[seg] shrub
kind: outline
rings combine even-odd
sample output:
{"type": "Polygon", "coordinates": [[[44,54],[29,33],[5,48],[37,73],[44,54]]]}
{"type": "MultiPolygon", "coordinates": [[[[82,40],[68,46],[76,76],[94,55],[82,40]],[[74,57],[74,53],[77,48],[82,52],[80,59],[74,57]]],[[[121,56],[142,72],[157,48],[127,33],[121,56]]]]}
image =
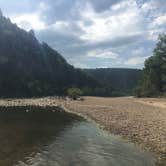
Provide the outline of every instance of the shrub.
{"type": "Polygon", "coordinates": [[[83,92],[78,88],[69,88],[67,91],[69,97],[73,99],[73,100],[77,100],[82,94],[83,96],[83,92]]]}

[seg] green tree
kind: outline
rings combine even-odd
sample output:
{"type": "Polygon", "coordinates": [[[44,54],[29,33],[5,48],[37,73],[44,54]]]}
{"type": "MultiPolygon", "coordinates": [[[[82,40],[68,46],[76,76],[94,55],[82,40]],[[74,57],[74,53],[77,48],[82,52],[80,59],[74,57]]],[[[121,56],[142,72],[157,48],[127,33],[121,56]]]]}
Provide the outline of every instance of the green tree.
{"type": "Polygon", "coordinates": [[[83,92],[78,88],[69,88],[67,91],[69,97],[75,100],[77,100],[82,94],[83,96],[83,92]]]}
{"type": "Polygon", "coordinates": [[[163,35],[159,35],[159,40],[154,51],[154,55],[149,58],[145,61],[145,66],[142,73],[142,78],[135,92],[136,94],[136,96],[144,96],[148,97],[155,96],[164,95],[166,92],[166,34],[161,34],[163,35]]]}

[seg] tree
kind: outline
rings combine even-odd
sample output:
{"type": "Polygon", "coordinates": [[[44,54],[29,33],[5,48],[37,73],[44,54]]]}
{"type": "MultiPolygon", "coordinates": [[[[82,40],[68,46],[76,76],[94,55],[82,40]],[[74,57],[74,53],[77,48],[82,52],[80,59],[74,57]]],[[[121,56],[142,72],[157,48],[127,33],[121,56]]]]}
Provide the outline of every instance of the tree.
{"type": "Polygon", "coordinates": [[[78,88],[69,88],[67,91],[69,97],[75,100],[76,100],[84,93],[78,88]]]}
{"type": "Polygon", "coordinates": [[[149,58],[145,61],[145,66],[142,73],[142,78],[135,92],[137,96],[144,96],[149,97],[154,96],[158,96],[166,94],[166,34],[161,34],[163,35],[159,35],[159,40],[154,51],[154,55],[149,58]]]}

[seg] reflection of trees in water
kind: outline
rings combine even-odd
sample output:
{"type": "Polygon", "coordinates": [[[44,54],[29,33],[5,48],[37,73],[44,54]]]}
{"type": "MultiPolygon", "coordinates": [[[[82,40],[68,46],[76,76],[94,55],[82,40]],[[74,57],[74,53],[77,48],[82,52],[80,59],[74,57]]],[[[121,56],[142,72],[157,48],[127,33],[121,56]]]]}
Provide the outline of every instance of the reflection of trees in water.
{"type": "Polygon", "coordinates": [[[43,108],[39,107],[25,107],[19,106],[17,107],[0,108],[0,150],[0,165],[11,166],[21,160],[28,156],[32,156],[39,152],[46,146],[52,143],[65,128],[66,126],[70,126],[73,122],[77,120],[81,120],[82,119],[72,114],[70,114],[60,111],[51,111],[55,109],[52,107],[43,108]]]}

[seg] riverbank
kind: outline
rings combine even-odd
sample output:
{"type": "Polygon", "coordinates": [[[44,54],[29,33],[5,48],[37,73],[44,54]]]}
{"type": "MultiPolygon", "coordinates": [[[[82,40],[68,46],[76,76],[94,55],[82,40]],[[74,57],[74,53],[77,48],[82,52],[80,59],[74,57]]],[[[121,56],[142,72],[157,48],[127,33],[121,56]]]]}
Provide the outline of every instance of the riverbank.
{"type": "Polygon", "coordinates": [[[65,110],[78,114],[82,116],[87,117],[96,122],[112,133],[120,135],[130,140],[143,148],[156,153],[159,161],[166,162],[166,99],[152,99],[146,98],[142,99],[138,99],[130,97],[114,98],[87,97],[84,97],[84,101],[74,101],[67,99],[51,97],[52,98],[27,99],[8,99],[0,100],[0,106],[26,106],[30,105],[43,106],[56,106],[65,108],[65,110]]]}

